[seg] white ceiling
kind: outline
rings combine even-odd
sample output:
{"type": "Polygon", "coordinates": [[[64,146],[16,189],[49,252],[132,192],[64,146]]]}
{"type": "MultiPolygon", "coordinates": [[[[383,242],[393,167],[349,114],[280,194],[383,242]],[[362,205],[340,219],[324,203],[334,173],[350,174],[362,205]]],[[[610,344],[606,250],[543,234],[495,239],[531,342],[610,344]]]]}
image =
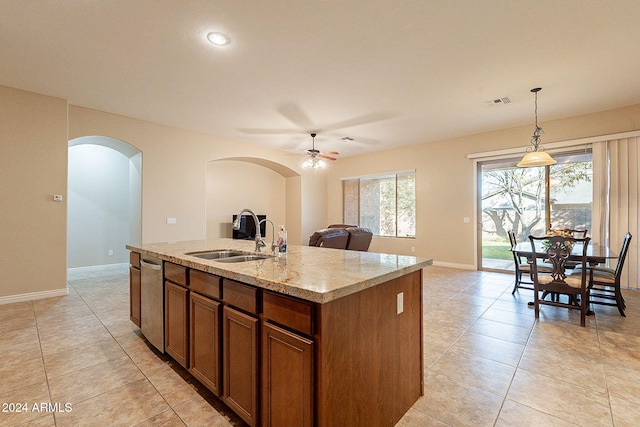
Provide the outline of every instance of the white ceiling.
{"type": "Polygon", "coordinates": [[[640,0],[416,0],[412,1],[346,0],[233,1],[155,0],[0,0],[0,84],[67,99],[72,104],[286,150],[310,148],[309,131],[319,132],[316,144],[321,151],[340,151],[340,157],[522,125],[533,124],[533,95],[529,90],[539,85],[539,122],[640,103],[640,0]],[[210,31],[224,31],[233,41],[223,49],[212,46],[205,38],[210,31]],[[487,100],[509,97],[512,103],[489,108],[487,100]],[[338,139],[345,136],[355,139],[352,143],[338,139]]]}

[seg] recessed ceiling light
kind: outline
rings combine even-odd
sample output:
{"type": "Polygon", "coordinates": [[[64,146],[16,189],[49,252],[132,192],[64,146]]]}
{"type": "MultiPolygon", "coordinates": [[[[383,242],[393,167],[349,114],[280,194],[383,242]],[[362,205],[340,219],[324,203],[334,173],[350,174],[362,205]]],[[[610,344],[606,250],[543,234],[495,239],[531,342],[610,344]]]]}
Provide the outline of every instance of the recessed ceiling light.
{"type": "Polygon", "coordinates": [[[211,32],[207,34],[207,39],[213,44],[219,46],[225,46],[229,44],[231,40],[229,36],[223,33],[217,32],[211,32]]]}

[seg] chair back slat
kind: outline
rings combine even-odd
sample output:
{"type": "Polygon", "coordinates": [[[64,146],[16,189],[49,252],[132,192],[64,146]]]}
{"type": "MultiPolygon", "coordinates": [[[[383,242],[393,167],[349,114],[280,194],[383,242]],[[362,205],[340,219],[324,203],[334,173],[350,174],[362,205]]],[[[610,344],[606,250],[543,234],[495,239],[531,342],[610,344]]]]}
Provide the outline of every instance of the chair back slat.
{"type": "Polygon", "coordinates": [[[513,255],[516,268],[517,269],[523,262],[521,259],[514,250],[516,245],[517,245],[517,242],[515,234],[513,230],[509,230],[507,233],[509,238],[511,247],[512,255],[513,255]]]}
{"type": "Polygon", "coordinates": [[[615,275],[618,279],[622,273],[622,271],[628,250],[629,249],[632,236],[630,232],[627,232],[625,235],[622,246],[614,272],[615,275]]]}

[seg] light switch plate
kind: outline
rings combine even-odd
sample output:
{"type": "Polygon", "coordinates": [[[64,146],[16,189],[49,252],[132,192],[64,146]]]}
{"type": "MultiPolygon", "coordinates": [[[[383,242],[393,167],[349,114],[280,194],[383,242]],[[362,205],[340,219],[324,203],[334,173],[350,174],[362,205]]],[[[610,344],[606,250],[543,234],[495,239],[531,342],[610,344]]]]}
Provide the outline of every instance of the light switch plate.
{"type": "Polygon", "coordinates": [[[397,314],[401,314],[403,311],[403,292],[397,294],[397,314]]]}

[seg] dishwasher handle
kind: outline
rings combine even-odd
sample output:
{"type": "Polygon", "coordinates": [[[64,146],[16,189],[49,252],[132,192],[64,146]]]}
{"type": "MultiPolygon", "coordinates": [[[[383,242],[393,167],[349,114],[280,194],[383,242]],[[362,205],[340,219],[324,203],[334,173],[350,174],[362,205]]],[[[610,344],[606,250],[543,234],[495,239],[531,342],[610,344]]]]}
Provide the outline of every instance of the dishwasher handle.
{"type": "Polygon", "coordinates": [[[145,266],[143,267],[148,268],[155,270],[160,270],[162,267],[162,265],[151,261],[149,260],[142,259],[140,262],[141,262],[141,266],[145,266]]]}

